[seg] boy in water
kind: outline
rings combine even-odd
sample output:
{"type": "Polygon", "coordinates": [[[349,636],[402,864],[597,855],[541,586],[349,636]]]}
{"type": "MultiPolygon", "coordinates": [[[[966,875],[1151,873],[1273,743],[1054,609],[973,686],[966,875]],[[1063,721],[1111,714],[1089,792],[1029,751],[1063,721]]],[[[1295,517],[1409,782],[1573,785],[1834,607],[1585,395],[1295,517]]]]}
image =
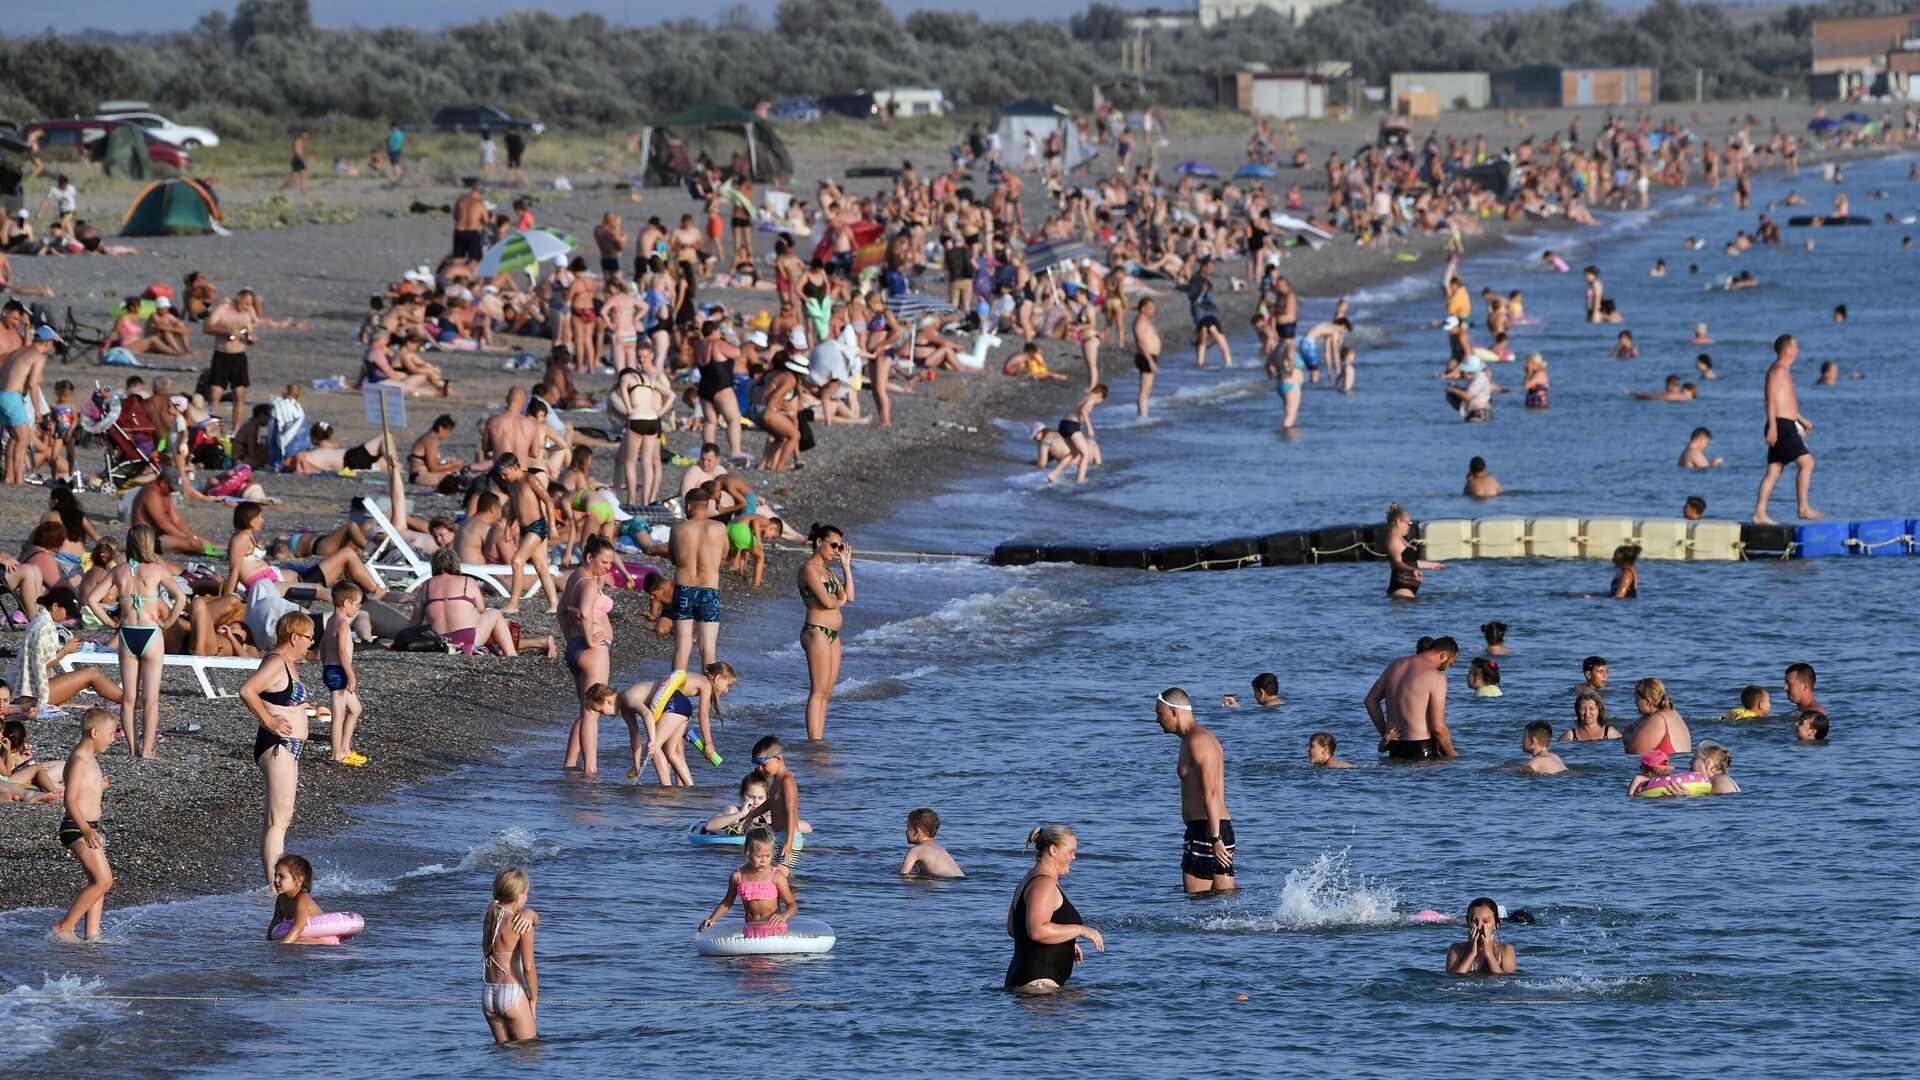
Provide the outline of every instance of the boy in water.
{"type": "Polygon", "coordinates": [[[1698,427],[1693,430],[1686,448],[1678,459],[1678,467],[1685,469],[1706,469],[1724,465],[1724,458],[1720,457],[1709,458],[1706,451],[1713,434],[1705,427],[1698,427]]]}
{"type": "MultiPolygon", "coordinates": [[[[1269,672],[1258,674],[1251,682],[1255,704],[1262,708],[1274,708],[1284,703],[1279,695],[1279,686],[1276,674],[1269,672]]],[[[1238,708],[1241,704],[1233,694],[1223,695],[1223,708],[1238,708]]]]}
{"type": "Polygon", "coordinates": [[[1552,775],[1566,772],[1567,768],[1562,759],[1550,749],[1554,734],[1553,726],[1546,721],[1535,721],[1528,724],[1523,733],[1522,748],[1529,758],[1521,764],[1525,770],[1538,775],[1552,775]]]}
{"type": "Polygon", "coordinates": [[[1769,691],[1764,687],[1756,684],[1747,686],[1741,693],[1741,706],[1725,711],[1719,718],[1723,721],[1737,721],[1767,718],[1771,713],[1771,701],[1769,691]]]}
{"type": "Polygon", "coordinates": [[[113,886],[112,872],[105,853],[105,838],[98,830],[106,784],[96,754],[112,746],[119,718],[103,709],[91,708],[83,715],[81,738],[67,760],[64,777],[67,810],[59,826],[58,840],[71,856],[80,862],[88,879],[64,918],[51,929],[57,939],[77,944],[76,929],[83,917],[87,924],[86,941],[101,940],[104,899],[113,886]]]}
{"type": "Polygon", "coordinates": [[[1573,693],[1590,689],[1596,692],[1604,692],[1609,679],[1609,666],[1606,658],[1595,655],[1587,657],[1583,662],[1582,669],[1585,682],[1572,688],[1573,693]]]}
{"type": "Polygon", "coordinates": [[[357,694],[357,675],[353,660],[354,644],[352,625],[361,608],[364,594],[358,585],[344,580],[334,584],[331,592],[334,610],[321,645],[321,657],[324,681],[330,693],[331,721],[331,754],[333,762],[352,767],[366,766],[370,758],[352,749],[352,740],[363,709],[357,694]]]}
{"type": "Polygon", "coordinates": [[[965,876],[951,856],[935,839],[940,823],[937,812],[925,807],[913,810],[907,815],[906,838],[911,846],[903,860],[899,872],[903,877],[917,872],[926,876],[941,878],[957,878],[965,876]]]}
{"type": "Polygon", "coordinates": [[[1337,739],[1333,734],[1326,732],[1316,732],[1308,738],[1308,758],[1310,765],[1338,769],[1352,768],[1351,763],[1337,757],[1337,739]]]}

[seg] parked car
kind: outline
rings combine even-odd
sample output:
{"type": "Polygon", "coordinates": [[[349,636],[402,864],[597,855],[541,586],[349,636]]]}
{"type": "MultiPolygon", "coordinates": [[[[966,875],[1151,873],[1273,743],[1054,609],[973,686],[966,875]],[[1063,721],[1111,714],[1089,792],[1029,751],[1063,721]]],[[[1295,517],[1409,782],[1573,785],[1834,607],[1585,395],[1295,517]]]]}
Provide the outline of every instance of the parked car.
{"type": "Polygon", "coordinates": [[[801,95],[782,98],[776,101],[769,110],[767,119],[778,122],[810,122],[820,119],[821,109],[817,100],[810,95],[801,95]]]}
{"type": "MultiPolygon", "coordinates": [[[[134,126],[125,121],[95,119],[35,120],[19,129],[19,138],[30,139],[35,132],[40,132],[40,153],[48,161],[76,161],[92,156],[94,144],[115,127],[134,126]]],[[[184,171],[191,166],[190,154],[186,149],[142,129],[145,137],[149,156],[153,163],[184,171]]]]}
{"type": "Polygon", "coordinates": [[[152,111],[146,102],[110,101],[101,104],[95,118],[120,120],[138,125],[152,135],[183,148],[190,152],[201,147],[216,147],[220,144],[217,135],[209,129],[178,124],[152,111]]]}
{"type": "Polygon", "coordinates": [[[856,119],[867,119],[879,116],[880,109],[873,95],[866,92],[830,96],[819,101],[819,105],[822,111],[856,119]]]}
{"type": "Polygon", "coordinates": [[[435,113],[430,123],[431,131],[449,133],[520,130],[538,134],[544,133],[547,127],[543,122],[515,118],[497,107],[486,105],[464,105],[444,108],[435,113]]]}

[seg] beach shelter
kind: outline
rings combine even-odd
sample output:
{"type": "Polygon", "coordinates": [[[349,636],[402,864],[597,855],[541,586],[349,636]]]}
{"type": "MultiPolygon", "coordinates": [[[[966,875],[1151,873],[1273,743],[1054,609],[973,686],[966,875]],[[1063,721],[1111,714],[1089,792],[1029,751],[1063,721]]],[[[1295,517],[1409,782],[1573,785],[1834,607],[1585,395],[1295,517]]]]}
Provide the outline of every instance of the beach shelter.
{"type": "Polygon", "coordinates": [[[1038,99],[1026,98],[1002,106],[996,111],[993,121],[994,129],[1001,139],[1003,157],[1010,162],[1019,161],[1024,152],[1026,135],[1031,131],[1037,145],[1044,145],[1048,136],[1059,130],[1064,136],[1064,167],[1070,170],[1076,169],[1098,154],[1098,146],[1087,144],[1067,109],[1038,99]]]}
{"type": "Polygon", "coordinates": [[[702,156],[725,171],[743,169],[754,183],[768,183],[792,174],[792,162],[782,140],[770,125],[747,110],[705,103],[657,119],[642,130],[642,183],[657,186],[678,184],[691,175],[702,156]]]}
{"type": "Polygon", "coordinates": [[[222,217],[217,199],[210,187],[195,179],[175,178],[151,182],[135,199],[124,215],[121,236],[199,235],[225,232],[220,226],[222,217]]]}
{"type": "Polygon", "coordinates": [[[152,179],[154,171],[146,143],[145,131],[133,123],[118,124],[107,131],[101,142],[98,160],[105,175],[140,180],[152,179]]]}

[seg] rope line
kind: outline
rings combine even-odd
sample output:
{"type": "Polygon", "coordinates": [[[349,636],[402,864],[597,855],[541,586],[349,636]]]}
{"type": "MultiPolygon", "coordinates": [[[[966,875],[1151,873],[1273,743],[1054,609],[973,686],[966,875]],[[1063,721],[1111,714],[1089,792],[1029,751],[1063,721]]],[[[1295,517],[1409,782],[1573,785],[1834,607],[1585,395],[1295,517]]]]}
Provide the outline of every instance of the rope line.
{"type": "MultiPolygon", "coordinates": [[[[861,561],[869,556],[880,556],[900,558],[930,559],[983,560],[991,557],[986,553],[911,551],[904,551],[880,549],[862,549],[854,554],[853,561],[861,561]]],[[[775,549],[783,553],[804,554],[808,553],[808,549],[795,545],[782,545],[775,549]]]]}
{"type": "MultiPolygon", "coordinates": [[[[198,1003],[305,1004],[383,1006],[462,1006],[476,1004],[476,998],[386,997],[356,997],[242,994],[158,995],[98,993],[94,994],[46,993],[17,998],[15,1003],[25,1005],[96,1001],[130,1003],[181,1002],[198,1003]]],[[[592,998],[555,998],[541,997],[540,1006],[579,1007],[722,1007],[807,1008],[845,1007],[848,1001],[825,999],[692,999],[592,998]]]]}

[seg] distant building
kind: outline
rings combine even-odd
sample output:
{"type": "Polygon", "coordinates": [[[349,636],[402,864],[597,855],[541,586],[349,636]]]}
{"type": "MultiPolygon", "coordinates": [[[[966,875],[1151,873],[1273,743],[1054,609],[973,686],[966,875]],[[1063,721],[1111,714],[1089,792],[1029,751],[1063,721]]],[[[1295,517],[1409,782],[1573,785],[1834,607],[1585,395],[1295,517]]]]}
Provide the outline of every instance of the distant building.
{"type": "Polygon", "coordinates": [[[1505,108],[1561,108],[1645,105],[1657,104],[1659,96],[1658,69],[1649,66],[1599,67],[1562,67],[1554,65],[1536,65],[1495,73],[1491,80],[1492,104],[1505,108]]]}
{"type": "Polygon", "coordinates": [[[1245,17],[1262,10],[1272,11],[1287,17],[1292,24],[1299,25],[1315,10],[1341,2],[1341,0],[1193,0],[1193,9],[1185,10],[1152,7],[1129,13],[1127,25],[1131,31],[1171,30],[1177,33],[1196,26],[1211,27],[1222,21],[1245,17]]]}
{"type": "Polygon", "coordinates": [[[872,91],[875,104],[890,115],[900,117],[923,116],[944,116],[952,109],[942,90],[922,88],[890,88],[872,91]]]}
{"type": "Polygon", "coordinates": [[[1912,75],[1920,71],[1920,11],[1904,13],[1814,20],[1812,26],[1812,78],[1816,97],[1849,98],[1863,94],[1909,96],[1912,75]]]}
{"type": "Polygon", "coordinates": [[[1326,115],[1328,79],[1322,75],[1303,71],[1275,72],[1250,70],[1231,74],[1212,76],[1208,78],[1208,98],[1211,105],[1278,119],[1319,119],[1326,115]]]}
{"type": "Polygon", "coordinates": [[[1485,109],[1491,102],[1490,76],[1482,72],[1398,72],[1390,75],[1388,100],[1393,111],[1404,115],[1417,116],[1461,109],[1485,109]],[[1412,104],[1411,108],[1403,106],[1403,100],[1412,104]],[[1431,113],[1424,107],[1430,103],[1431,113]]]}

